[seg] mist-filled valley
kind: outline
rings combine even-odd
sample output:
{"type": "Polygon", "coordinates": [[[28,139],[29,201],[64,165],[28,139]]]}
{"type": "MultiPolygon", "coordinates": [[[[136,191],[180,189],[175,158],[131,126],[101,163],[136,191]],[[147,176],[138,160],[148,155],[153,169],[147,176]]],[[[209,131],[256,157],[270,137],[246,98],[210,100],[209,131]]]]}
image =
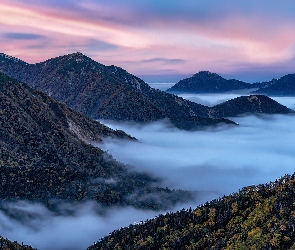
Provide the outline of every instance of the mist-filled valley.
{"type": "MultiPolygon", "coordinates": [[[[244,186],[268,182],[286,174],[294,173],[295,157],[295,115],[259,115],[230,118],[240,125],[233,127],[221,126],[193,132],[183,131],[173,128],[168,121],[158,122],[141,126],[135,124],[119,123],[104,123],[113,128],[122,129],[136,138],[140,141],[128,143],[111,140],[106,141],[103,148],[113,155],[118,160],[134,166],[140,171],[147,171],[163,178],[164,184],[168,187],[203,192],[200,196],[200,202],[207,200],[208,195],[218,197],[236,191],[244,186]]],[[[191,95],[190,99],[197,98],[210,103],[218,103],[226,99],[235,97],[233,93],[228,95],[191,95]]],[[[273,98],[290,108],[295,109],[295,99],[290,97],[273,98]]]]}
{"type": "MultiPolygon", "coordinates": [[[[138,139],[138,142],[109,139],[104,140],[104,144],[97,145],[112,155],[116,160],[132,165],[133,170],[141,172],[147,172],[162,179],[162,186],[174,189],[182,189],[196,192],[196,201],[185,204],[179,204],[171,210],[175,211],[182,208],[195,207],[205,202],[234,192],[245,186],[273,181],[283,175],[293,173],[295,164],[295,115],[261,115],[230,118],[240,126],[221,126],[192,132],[184,131],[174,128],[167,120],[141,125],[130,123],[103,121],[102,122],[114,129],[121,129],[138,139]]],[[[51,212],[41,205],[24,202],[4,204],[8,213],[0,211],[0,227],[1,235],[8,238],[29,244],[41,250],[58,249],[84,249],[112,231],[124,226],[146,220],[166,211],[160,211],[137,210],[133,208],[112,208],[106,211],[91,202],[79,205],[65,204],[61,209],[60,213],[51,212]]],[[[212,95],[191,95],[181,95],[184,98],[211,106],[240,95],[236,94],[212,95]]],[[[273,99],[290,108],[295,110],[295,97],[274,97],[273,99]]]]}

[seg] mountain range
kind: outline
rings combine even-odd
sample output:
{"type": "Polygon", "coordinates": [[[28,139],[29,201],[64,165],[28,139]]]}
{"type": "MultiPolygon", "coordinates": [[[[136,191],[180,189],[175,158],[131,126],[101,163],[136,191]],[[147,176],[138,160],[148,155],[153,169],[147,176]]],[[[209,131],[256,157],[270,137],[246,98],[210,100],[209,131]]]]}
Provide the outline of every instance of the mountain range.
{"type": "Polygon", "coordinates": [[[165,91],[172,93],[222,93],[227,92],[247,89],[254,94],[263,94],[277,96],[295,96],[295,74],[289,74],[278,79],[273,79],[269,81],[265,82],[257,82],[252,84],[237,80],[233,79],[228,80],[215,73],[212,73],[208,71],[201,71],[188,78],[181,80],[173,86],[165,91]]]}
{"type": "MultiPolygon", "coordinates": [[[[235,125],[235,123],[221,116],[213,115],[214,108],[209,107],[189,101],[175,95],[151,88],[149,85],[139,78],[116,66],[105,66],[78,52],[75,53],[50,59],[40,63],[34,64],[29,64],[16,58],[0,53],[0,71],[21,81],[36,89],[43,91],[59,101],[68,105],[77,111],[81,112],[94,119],[107,119],[119,121],[149,122],[167,118],[170,120],[173,125],[181,129],[190,130],[200,129],[205,126],[214,126],[222,123],[235,125]]],[[[243,112],[255,112],[260,113],[262,109],[253,110],[252,106],[248,111],[245,105],[243,112]]],[[[268,106],[268,99],[264,98],[260,105],[268,106]]],[[[239,85],[244,83],[238,81],[234,81],[239,85]]],[[[274,110],[269,109],[267,113],[272,113],[274,110]]],[[[218,78],[216,74],[212,78],[218,78]]],[[[234,100],[235,103],[240,100],[234,100]]]]}

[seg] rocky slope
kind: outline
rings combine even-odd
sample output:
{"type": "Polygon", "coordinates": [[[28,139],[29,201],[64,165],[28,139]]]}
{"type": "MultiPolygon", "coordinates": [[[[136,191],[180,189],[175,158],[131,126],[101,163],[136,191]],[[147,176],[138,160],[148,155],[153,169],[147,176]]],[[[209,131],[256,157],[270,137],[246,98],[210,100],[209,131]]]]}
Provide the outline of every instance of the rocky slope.
{"type": "Polygon", "coordinates": [[[208,107],[185,100],[175,95],[172,95],[152,88],[142,80],[120,68],[115,66],[105,66],[80,53],[75,53],[68,55],[59,57],[47,60],[47,61],[31,65],[17,59],[9,57],[4,54],[0,55],[0,71],[5,73],[27,83],[32,87],[46,92],[47,94],[94,119],[108,119],[124,121],[147,122],[167,118],[171,120],[173,124],[182,129],[189,127],[193,129],[201,126],[218,124],[219,122],[233,124],[233,122],[224,119],[220,120],[211,119],[208,115],[208,107]],[[189,125],[185,122],[189,119],[189,125]]]}
{"type": "Polygon", "coordinates": [[[5,201],[25,200],[29,201],[40,202],[52,209],[64,202],[80,202],[92,200],[106,206],[116,205],[121,206],[129,205],[141,208],[158,209],[167,208],[179,201],[192,198],[190,193],[183,191],[175,191],[158,187],[161,181],[143,173],[132,172],[132,168],[115,161],[110,155],[88,143],[93,141],[100,142],[105,137],[120,138],[130,140],[135,139],[121,131],[115,131],[73,110],[49,97],[42,92],[35,91],[26,85],[0,73],[0,143],[1,147],[0,154],[0,208],[5,211],[5,201]],[[143,199],[150,194],[151,199],[143,199]]]}
{"type": "Polygon", "coordinates": [[[280,250],[291,249],[295,249],[295,174],[285,176],[278,180],[262,185],[245,187],[237,193],[210,202],[193,209],[182,210],[175,213],[168,213],[164,215],[160,215],[153,219],[134,225],[114,231],[107,236],[88,248],[88,250],[131,249],[198,249],[202,250],[217,249],[276,249],[280,250]]]}
{"type": "Polygon", "coordinates": [[[279,96],[294,96],[295,94],[295,74],[289,74],[284,76],[279,79],[274,79],[268,82],[264,82],[263,84],[264,86],[252,93],[259,93],[268,95],[279,96]]]}
{"type": "Polygon", "coordinates": [[[214,118],[223,117],[234,117],[239,115],[258,114],[290,114],[295,113],[294,111],[281,104],[270,98],[264,95],[251,95],[249,96],[243,96],[232,99],[225,102],[217,105],[211,108],[210,109],[210,113],[211,117],[216,117],[214,118]]]}
{"type": "Polygon", "coordinates": [[[243,82],[238,80],[232,79],[228,80],[215,73],[213,73],[206,71],[201,71],[195,74],[191,77],[181,80],[173,86],[165,91],[175,93],[221,93],[230,91],[234,90],[247,89],[256,88],[258,84],[251,84],[243,82]]]}

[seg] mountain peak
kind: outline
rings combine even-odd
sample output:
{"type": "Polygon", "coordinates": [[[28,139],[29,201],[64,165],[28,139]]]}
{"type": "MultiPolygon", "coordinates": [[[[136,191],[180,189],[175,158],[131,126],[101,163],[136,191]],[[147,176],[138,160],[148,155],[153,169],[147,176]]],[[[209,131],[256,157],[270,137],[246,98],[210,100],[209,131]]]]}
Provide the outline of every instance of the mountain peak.
{"type": "Polygon", "coordinates": [[[0,53],[0,60],[4,61],[3,60],[7,61],[5,60],[13,61],[19,63],[19,62],[22,63],[29,64],[25,62],[20,59],[16,58],[17,57],[10,56],[4,53],[0,53]]]}
{"type": "Polygon", "coordinates": [[[167,92],[188,93],[217,93],[230,91],[238,89],[247,89],[253,87],[249,84],[241,81],[235,80],[228,80],[215,73],[207,71],[200,71],[191,77],[181,80],[169,89],[168,88],[167,92]]]}
{"type": "Polygon", "coordinates": [[[198,75],[207,76],[220,76],[216,73],[215,73],[208,71],[199,71],[198,73],[194,74],[194,76],[198,75]]]}

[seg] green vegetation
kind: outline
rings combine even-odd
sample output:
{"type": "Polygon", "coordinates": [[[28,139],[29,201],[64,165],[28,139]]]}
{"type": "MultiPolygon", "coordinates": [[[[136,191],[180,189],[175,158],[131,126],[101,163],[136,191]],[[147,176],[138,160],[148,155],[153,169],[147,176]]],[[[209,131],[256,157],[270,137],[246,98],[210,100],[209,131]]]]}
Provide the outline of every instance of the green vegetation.
{"type": "Polygon", "coordinates": [[[88,248],[88,250],[101,249],[203,249],[251,249],[255,250],[260,249],[280,249],[282,250],[295,248],[295,174],[291,175],[287,175],[276,181],[263,185],[245,187],[237,193],[209,202],[194,209],[184,209],[175,213],[168,213],[165,215],[160,215],[153,219],[115,231],[88,248]]]}

